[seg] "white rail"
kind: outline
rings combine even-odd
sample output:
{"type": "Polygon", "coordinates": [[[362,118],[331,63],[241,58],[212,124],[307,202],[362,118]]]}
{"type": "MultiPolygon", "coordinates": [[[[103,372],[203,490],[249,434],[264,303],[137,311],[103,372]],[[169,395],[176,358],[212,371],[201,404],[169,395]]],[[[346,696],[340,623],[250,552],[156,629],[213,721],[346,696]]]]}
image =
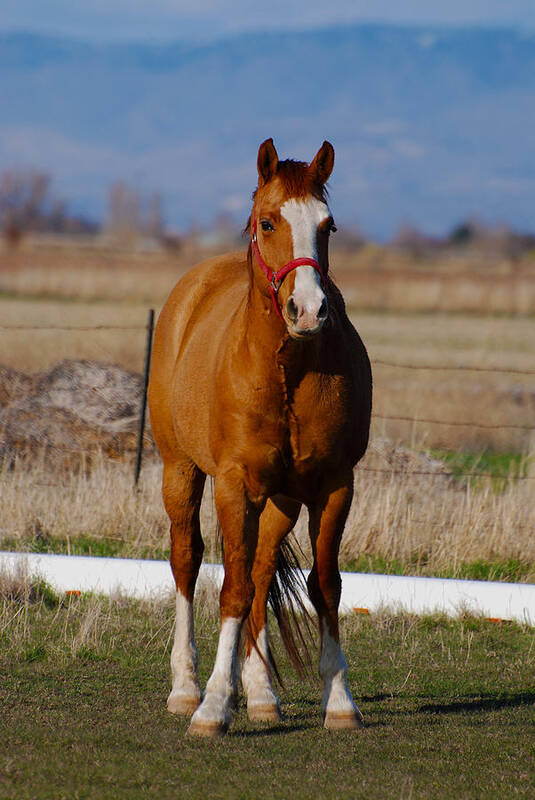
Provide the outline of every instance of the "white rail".
{"type": "MultiPolygon", "coordinates": [[[[535,585],[509,583],[355,573],[342,573],[341,611],[346,614],[352,611],[371,612],[384,608],[420,614],[440,612],[452,616],[467,612],[491,618],[524,622],[535,626],[535,585]]],[[[41,577],[59,592],[92,592],[106,594],[117,592],[140,598],[147,598],[174,592],[174,583],[168,562],[134,559],[85,557],[60,555],[0,552],[0,570],[15,573],[21,571],[29,575],[41,577]]],[[[200,581],[212,581],[220,586],[223,579],[223,566],[216,564],[202,564],[200,581]]]]}

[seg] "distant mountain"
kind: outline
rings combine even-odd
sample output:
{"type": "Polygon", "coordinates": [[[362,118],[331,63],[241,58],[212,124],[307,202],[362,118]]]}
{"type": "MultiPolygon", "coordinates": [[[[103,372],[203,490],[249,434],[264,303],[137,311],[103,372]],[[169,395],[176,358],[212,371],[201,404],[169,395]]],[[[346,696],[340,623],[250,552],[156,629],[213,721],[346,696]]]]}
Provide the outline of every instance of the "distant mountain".
{"type": "Polygon", "coordinates": [[[245,219],[256,180],[256,155],[259,142],[272,135],[281,156],[310,160],[325,137],[334,143],[337,163],[331,184],[333,210],[340,221],[357,224],[370,235],[389,236],[402,221],[416,224],[431,232],[441,232],[468,215],[504,221],[522,228],[535,228],[535,165],[533,155],[535,120],[535,37],[507,30],[426,28],[361,25],[308,32],[249,34],[201,46],[125,44],[112,46],[26,34],[0,35],[0,170],[20,164],[46,169],[55,177],[55,189],[73,202],[74,210],[98,216],[105,213],[107,186],[117,178],[163,193],[168,221],[173,225],[207,221],[223,210],[245,219]]]}

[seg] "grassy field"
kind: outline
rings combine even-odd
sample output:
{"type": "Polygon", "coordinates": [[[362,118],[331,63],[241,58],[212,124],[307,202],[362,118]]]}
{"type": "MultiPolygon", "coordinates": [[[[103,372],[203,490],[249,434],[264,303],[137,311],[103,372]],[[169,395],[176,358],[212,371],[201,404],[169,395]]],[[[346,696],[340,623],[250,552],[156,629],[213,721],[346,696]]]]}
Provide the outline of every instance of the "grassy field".
{"type": "MultiPolygon", "coordinates": [[[[479,451],[488,448],[498,451],[526,453],[530,447],[529,428],[533,425],[535,386],[535,350],[535,320],[529,317],[480,316],[438,313],[389,313],[369,311],[352,311],[351,316],[368,349],[374,372],[374,431],[376,435],[402,440],[416,446],[479,451]],[[486,367],[488,372],[454,371],[457,366],[486,367]],[[430,370],[391,366],[384,363],[447,368],[430,370]],[[516,368],[520,373],[499,372],[516,368]]],[[[86,358],[115,363],[140,372],[143,366],[147,306],[141,302],[120,304],[110,301],[91,302],[0,298],[0,335],[3,365],[31,372],[38,372],[65,358],[86,358]],[[105,326],[101,329],[83,330],[87,327],[105,326]],[[21,325],[30,329],[10,328],[21,325]]]]}
{"type": "MultiPolygon", "coordinates": [[[[535,284],[535,260],[509,264],[485,259],[483,263],[450,259],[443,263],[420,263],[378,247],[354,252],[334,251],[332,268],[345,295],[354,322],[368,349],[374,368],[375,433],[420,447],[526,453],[530,448],[529,429],[533,424],[535,388],[535,301],[524,308],[517,303],[497,305],[487,293],[478,294],[464,278],[493,280],[525,300],[531,294],[517,282],[522,278],[535,284]],[[435,297],[417,283],[422,279],[446,282],[435,297]],[[459,365],[489,368],[489,372],[454,371],[459,365]],[[432,366],[432,370],[391,367],[387,363],[432,366]],[[376,284],[377,298],[367,295],[366,281],[376,284]],[[453,292],[458,301],[441,301],[448,292],[453,292]],[[519,369],[518,374],[500,370],[519,369]]],[[[138,371],[142,370],[147,309],[150,305],[158,311],[174,284],[190,265],[208,254],[186,248],[177,254],[75,247],[51,247],[28,242],[18,251],[0,251],[0,334],[1,364],[36,373],[64,358],[89,358],[117,363],[138,371]],[[105,326],[99,330],[75,330],[80,327],[105,326]],[[57,325],[74,329],[58,330],[57,325]]]]}
{"type": "MultiPolygon", "coordinates": [[[[482,276],[482,265],[390,263],[388,253],[367,250],[357,255],[338,253],[332,258],[341,286],[352,304],[351,315],[369,351],[374,371],[374,415],[370,450],[357,473],[355,499],[342,545],[342,565],[383,571],[535,580],[535,477],[533,427],[535,408],[535,316],[490,313],[493,304],[475,304],[476,313],[448,313],[430,299],[425,311],[391,310],[401,305],[414,309],[412,277],[394,302],[389,275],[395,270],[397,279],[448,269],[460,292],[466,274],[482,276]],[[367,295],[358,295],[356,281],[371,273],[383,276],[389,295],[382,310],[365,309],[367,295]],[[421,453],[428,453],[457,477],[454,481],[440,473],[425,475],[429,465],[421,453]],[[490,473],[501,478],[462,477],[468,473],[490,473]],[[408,446],[408,452],[393,451],[390,442],[408,446]],[[472,366],[490,371],[458,371],[457,366],[472,366]],[[413,369],[421,364],[433,369],[413,369]]],[[[33,373],[67,358],[91,358],[142,371],[148,304],[159,308],[174,282],[200,254],[186,251],[177,255],[104,250],[28,247],[12,254],[0,253],[0,363],[33,373]],[[105,326],[97,330],[76,330],[82,326],[105,326]]],[[[97,462],[90,475],[51,473],[37,463],[12,471],[0,467],[0,547],[129,556],[166,557],[168,544],[168,523],[161,504],[159,465],[146,463],[139,492],[133,493],[131,464],[97,462]]],[[[533,274],[533,265],[489,265],[488,277],[514,286],[518,275],[533,274]]],[[[203,515],[209,558],[219,557],[209,489],[203,515]]],[[[297,529],[306,550],[303,519],[297,529]]]]}
{"type": "MultiPolygon", "coordinates": [[[[89,596],[57,598],[45,587],[2,579],[0,653],[0,797],[10,799],[186,797],[195,798],[476,798],[533,797],[535,790],[533,707],[535,700],[535,633],[516,624],[497,624],[474,618],[456,620],[380,615],[345,618],[341,634],[349,662],[349,682],[365,718],[366,728],[357,732],[328,732],[321,727],[319,681],[298,679],[281,656],[284,687],[280,692],[285,721],[274,726],[249,723],[241,698],[228,737],[215,743],[183,737],[188,722],[166,713],[173,601],[145,604],[89,596]]],[[[213,596],[198,598],[197,631],[201,662],[201,683],[205,683],[214,657],[217,627],[213,596]]]]}
{"type": "MultiPolygon", "coordinates": [[[[341,544],[341,567],[360,570],[453,577],[468,577],[535,582],[535,512],[532,482],[508,480],[505,487],[496,488],[493,480],[479,478],[474,488],[469,480],[453,480],[443,475],[400,475],[387,470],[378,474],[365,469],[367,463],[374,463],[373,444],[362,468],[357,470],[355,496],[341,544]]],[[[88,475],[78,472],[56,475],[41,467],[0,470],[0,549],[167,559],[169,542],[168,521],[160,496],[161,468],[157,462],[146,462],[137,492],[133,490],[133,464],[101,460],[88,475]]],[[[206,546],[205,559],[218,562],[221,556],[210,482],[207,485],[200,519],[206,546]]],[[[303,566],[310,565],[310,550],[306,528],[306,515],[304,511],[295,531],[303,551],[303,566]]]]}
{"type": "MultiPolygon", "coordinates": [[[[360,249],[349,249],[338,246],[334,237],[330,255],[330,269],[344,290],[348,303],[358,308],[413,312],[428,311],[527,314],[535,314],[535,258],[529,252],[520,260],[512,260],[491,252],[462,250],[417,257],[371,243],[360,249]]],[[[119,302],[143,302],[157,305],[162,303],[172,285],[183,272],[203,257],[235,249],[245,250],[245,240],[220,245],[211,250],[187,243],[178,251],[136,248],[135,242],[121,249],[95,240],[93,245],[80,246],[75,238],[28,237],[18,249],[6,248],[0,241],[0,292],[9,297],[22,296],[88,300],[92,302],[109,299],[119,302]]]]}

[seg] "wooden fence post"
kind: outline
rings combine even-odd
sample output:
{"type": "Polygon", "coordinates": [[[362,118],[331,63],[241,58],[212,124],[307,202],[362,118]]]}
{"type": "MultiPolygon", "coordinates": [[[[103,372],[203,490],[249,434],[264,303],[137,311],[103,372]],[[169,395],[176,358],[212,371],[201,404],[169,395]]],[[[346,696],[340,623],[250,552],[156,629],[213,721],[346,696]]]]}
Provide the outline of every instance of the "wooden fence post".
{"type": "Polygon", "coordinates": [[[535,429],[531,433],[528,450],[528,465],[527,476],[532,479],[535,479],[535,429]]]}

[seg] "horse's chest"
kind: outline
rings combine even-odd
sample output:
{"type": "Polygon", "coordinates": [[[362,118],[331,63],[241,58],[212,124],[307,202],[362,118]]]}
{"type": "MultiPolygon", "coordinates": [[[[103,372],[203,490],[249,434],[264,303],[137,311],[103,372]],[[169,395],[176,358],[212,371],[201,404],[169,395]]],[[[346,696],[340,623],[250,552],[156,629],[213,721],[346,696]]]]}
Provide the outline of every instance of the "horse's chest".
{"type": "Polygon", "coordinates": [[[288,406],[287,423],[293,468],[297,472],[307,472],[316,467],[323,468],[326,464],[338,461],[343,449],[347,445],[351,430],[351,419],[348,386],[342,381],[331,380],[327,381],[319,377],[315,380],[310,380],[296,390],[288,406]]]}

